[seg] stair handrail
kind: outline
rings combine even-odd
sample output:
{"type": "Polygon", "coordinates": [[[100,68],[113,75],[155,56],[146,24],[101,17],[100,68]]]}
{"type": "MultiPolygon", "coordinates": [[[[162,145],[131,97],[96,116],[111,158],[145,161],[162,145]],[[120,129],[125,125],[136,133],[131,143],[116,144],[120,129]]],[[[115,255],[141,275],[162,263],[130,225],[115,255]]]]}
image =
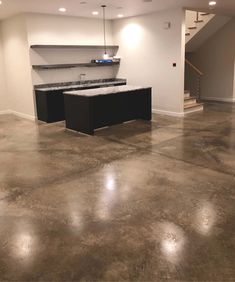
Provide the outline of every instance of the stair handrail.
{"type": "Polygon", "coordinates": [[[194,65],[187,59],[185,59],[185,61],[198,75],[202,76],[205,74],[202,72],[194,65]]]}

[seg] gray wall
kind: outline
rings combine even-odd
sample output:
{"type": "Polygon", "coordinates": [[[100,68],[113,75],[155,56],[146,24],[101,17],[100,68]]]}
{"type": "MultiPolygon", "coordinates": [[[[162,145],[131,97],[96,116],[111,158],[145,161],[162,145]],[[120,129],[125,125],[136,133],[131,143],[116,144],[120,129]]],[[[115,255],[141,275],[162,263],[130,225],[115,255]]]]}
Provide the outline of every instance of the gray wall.
{"type": "MultiPolygon", "coordinates": [[[[187,58],[201,70],[205,74],[202,78],[201,87],[201,94],[202,98],[221,101],[230,102],[234,100],[234,74],[235,52],[235,19],[232,19],[222,28],[215,34],[206,41],[196,52],[187,54],[187,58]]],[[[193,77],[192,73],[186,69],[186,87],[188,88],[190,83],[192,85],[193,77]]]]}

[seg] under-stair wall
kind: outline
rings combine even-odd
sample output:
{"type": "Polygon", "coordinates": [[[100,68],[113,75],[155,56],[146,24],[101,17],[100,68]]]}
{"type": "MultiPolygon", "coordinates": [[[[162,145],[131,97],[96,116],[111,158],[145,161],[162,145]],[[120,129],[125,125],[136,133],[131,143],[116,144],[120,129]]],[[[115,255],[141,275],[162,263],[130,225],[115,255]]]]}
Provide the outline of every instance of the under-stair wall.
{"type": "Polygon", "coordinates": [[[193,52],[197,50],[202,45],[214,34],[219,30],[227,23],[231,20],[231,17],[219,15],[207,15],[205,13],[203,17],[203,13],[200,13],[199,20],[199,21],[203,20],[203,23],[199,22],[197,25],[197,29],[193,30],[191,30],[191,35],[186,37],[187,41],[186,46],[186,51],[189,52],[193,52]],[[189,38],[190,37],[190,40],[188,40],[189,38]]]}
{"type": "Polygon", "coordinates": [[[186,10],[186,18],[185,22],[186,28],[186,45],[209,23],[215,16],[216,15],[202,12],[198,12],[194,11],[186,10]]]}
{"type": "MultiPolygon", "coordinates": [[[[196,66],[203,72],[203,76],[201,78],[201,95],[202,99],[209,100],[227,102],[235,102],[235,73],[234,69],[235,61],[235,19],[232,19],[212,36],[201,46],[194,52],[188,53],[186,54],[186,58],[196,66]]],[[[192,74],[188,67],[185,68],[185,87],[193,93],[197,86],[196,76],[192,74]]]]}

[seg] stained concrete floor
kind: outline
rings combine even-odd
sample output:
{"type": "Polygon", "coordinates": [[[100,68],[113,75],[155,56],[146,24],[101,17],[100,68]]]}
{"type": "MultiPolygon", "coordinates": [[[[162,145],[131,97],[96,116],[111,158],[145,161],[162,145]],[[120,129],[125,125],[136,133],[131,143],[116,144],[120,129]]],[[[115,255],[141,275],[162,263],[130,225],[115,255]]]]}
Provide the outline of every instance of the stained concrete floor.
{"type": "Polygon", "coordinates": [[[108,128],[97,132],[95,138],[64,130],[64,123],[50,124],[39,124],[12,116],[0,116],[0,281],[174,281],[235,281],[235,106],[214,103],[206,105],[204,113],[196,113],[184,119],[159,116],[155,115],[153,123],[137,121],[108,128]]]}

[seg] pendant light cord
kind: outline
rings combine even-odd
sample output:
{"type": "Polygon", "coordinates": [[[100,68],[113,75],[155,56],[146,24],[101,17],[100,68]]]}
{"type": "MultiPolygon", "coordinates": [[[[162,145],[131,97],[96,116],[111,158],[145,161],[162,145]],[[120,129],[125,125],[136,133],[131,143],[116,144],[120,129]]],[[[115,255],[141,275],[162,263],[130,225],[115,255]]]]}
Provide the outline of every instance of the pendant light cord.
{"type": "Polygon", "coordinates": [[[101,7],[103,8],[103,23],[104,37],[104,48],[105,54],[107,54],[107,50],[106,37],[106,24],[105,15],[105,11],[106,5],[102,5],[101,7]]]}

